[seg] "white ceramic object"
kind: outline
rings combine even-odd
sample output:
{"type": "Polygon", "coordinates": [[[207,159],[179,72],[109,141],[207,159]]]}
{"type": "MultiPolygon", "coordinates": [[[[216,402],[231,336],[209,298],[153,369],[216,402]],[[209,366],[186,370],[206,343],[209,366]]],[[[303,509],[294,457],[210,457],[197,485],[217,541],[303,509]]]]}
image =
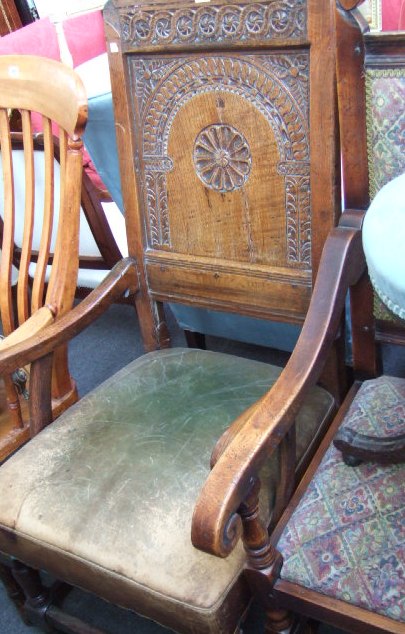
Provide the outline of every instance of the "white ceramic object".
{"type": "Polygon", "coordinates": [[[372,202],[366,214],[363,227],[363,244],[370,277],[377,294],[390,311],[402,319],[405,319],[405,173],[391,181],[380,190],[372,202]]]}

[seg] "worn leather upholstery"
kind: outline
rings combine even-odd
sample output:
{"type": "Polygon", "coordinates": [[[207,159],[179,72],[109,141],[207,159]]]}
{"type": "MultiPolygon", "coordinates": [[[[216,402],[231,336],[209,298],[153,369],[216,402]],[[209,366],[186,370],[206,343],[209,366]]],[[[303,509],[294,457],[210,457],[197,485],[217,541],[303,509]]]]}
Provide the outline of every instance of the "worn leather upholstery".
{"type": "MultiPolygon", "coordinates": [[[[228,559],[222,560],[193,549],[190,539],[191,518],[194,504],[209,469],[210,455],[217,439],[236,416],[264,393],[279,375],[280,369],[267,364],[222,354],[190,349],[171,349],[148,354],[133,362],[86,396],[36,437],[0,468],[0,550],[21,558],[34,566],[43,559],[46,548],[49,568],[55,575],[93,591],[119,604],[156,619],[179,632],[219,633],[232,631],[248,604],[249,596],[241,572],[245,554],[240,546],[228,559]],[[164,617],[159,606],[163,604],[167,613],[164,617]]],[[[320,423],[333,406],[332,397],[321,388],[315,388],[298,417],[297,455],[301,457],[320,423]]],[[[262,473],[265,495],[271,500],[277,469],[274,459],[262,473]]],[[[263,513],[268,502],[263,498],[263,513]]]]}

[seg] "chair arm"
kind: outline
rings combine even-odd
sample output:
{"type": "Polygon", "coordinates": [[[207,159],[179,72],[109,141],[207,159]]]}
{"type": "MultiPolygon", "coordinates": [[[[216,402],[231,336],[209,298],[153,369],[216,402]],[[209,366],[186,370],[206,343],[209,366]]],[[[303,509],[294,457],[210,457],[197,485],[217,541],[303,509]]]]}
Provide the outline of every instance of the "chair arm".
{"type": "Polygon", "coordinates": [[[53,307],[49,305],[44,305],[36,311],[24,322],[16,329],[0,341],[0,352],[15,346],[19,343],[24,341],[38,333],[53,322],[55,318],[55,311],[53,307]]]}
{"type": "Polygon", "coordinates": [[[326,241],[309,309],[298,341],[289,361],[272,389],[268,392],[234,422],[219,442],[213,462],[217,460],[204,485],[194,511],[192,526],[192,542],[197,548],[220,557],[225,557],[233,550],[241,535],[241,522],[238,511],[265,460],[272,454],[293,424],[309,388],[315,385],[320,375],[339,328],[347,290],[361,279],[366,269],[361,239],[362,212],[344,212],[339,226],[331,231],[326,241]]]}
{"type": "Polygon", "coordinates": [[[4,350],[0,349],[0,375],[12,373],[16,367],[20,367],[39,359],[52,352],[55,348],[68,341],[78,334],[103,313],[113,303],[129,289],[132,294],[139,288],[136,260],[128,257],[119,261],[99,286],[95,289],[80,303],[53,323],[44,327],[34,334],[10,347],[4,350]]]}

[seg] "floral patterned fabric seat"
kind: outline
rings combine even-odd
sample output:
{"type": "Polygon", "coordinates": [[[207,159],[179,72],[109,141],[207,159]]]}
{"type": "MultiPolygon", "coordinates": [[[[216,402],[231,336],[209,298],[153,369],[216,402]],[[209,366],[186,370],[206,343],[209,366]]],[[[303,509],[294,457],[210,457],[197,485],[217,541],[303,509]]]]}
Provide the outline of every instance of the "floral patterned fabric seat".
{"type": "MultiPolygon", "coordinates": [[[[304,587],[400,621],[405,621],[405,591],[404,572],[405,550],[405,464],[381,465],[374,463],[363,463],[356,467],[347,466],[343,461],[341,453],[331,444],[305,494],[286,527],[277,546],[285,559],[280,577],[304,587]]],[[[394,436],[404,432],[405,408],[405,379],[384,376],[363,383],[342,423],[369,435],[394,436]]]]}

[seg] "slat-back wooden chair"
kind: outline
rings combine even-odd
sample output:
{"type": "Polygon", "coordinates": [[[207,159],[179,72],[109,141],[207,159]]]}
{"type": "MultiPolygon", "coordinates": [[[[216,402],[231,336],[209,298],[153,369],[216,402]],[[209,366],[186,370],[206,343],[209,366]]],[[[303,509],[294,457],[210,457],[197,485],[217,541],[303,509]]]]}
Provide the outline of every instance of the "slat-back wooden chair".
{"type": "MultiPolygon", "coordinates": [[[[88,175],[83,169],[82,180],[79,242],[79,269],[75,294],[77,298],[82,298],[98,285],[111,269],[127,252],[124,218],[116,207],[105,212],[102,202],[110,203],[111,199],[96,189],[88,175]]],[[[15,214],[12,286],[15,295],[22,252],[25,204],[25,159],[22,133],[13,131],[11,135],[14,178],[14,206],[15,214]]],[[[24,442],[28,431],[26,399],[21,397],[17,401],[15,391],[7,381],[11,416],[7,416],[7,403],[4,391],[4,385],[1,379],[0,414],[2,418],[0,459],[5,458],[20,442],[24,442]],[[8,434],[11,429],[16,430],[16,434],[8,434]],[[19,433],[20,428],[25,433],[19,433]]],[[[42,228],[42,217],[44,209],[44,185],[46,172],[43,134],[35,133],[33,139],[34,161],[34,171],[36,198],[34,213],[36,220],[36,227],[32,237],[29,273],[29,283],[32,283],[38,254],[42,228]]],[[[60,191],[60,162],[59,139],[54,136],[53,141],[54,163],[54,209],[55,215],[50,246],[50,262],[53,256],[58,222],[60,191]]],[[[27,394],[28,372],[14,374],[14,382],[19,393],[27,394]]],[[[69,405],[69,395],[67,401],[63,398],[54,400],[55,415],[69,405]]],[[[3,235],[3,215],[4,209],[0,207],[0,243],[3,235]]],[[[49,266],[45,282],[49,281],[49,266]]]]}
{"type": "MultiPolygon", "coordinates": [[[[80,137],[86,121],[86,94],[80,82],[71,72],[65,72],[62,65],[35,57],[1,56],[1,74],[2,88],[0,117],[2,174],[2,230],[0,284],[0,305],[2,329],[6,339],[1,344],[3,348],[36,332],[68,310],[72,305],[76,287],[78,262],[77,257],[78,223],[75,206],[80,205],[81,186],[81,144],[80,137]],[[10,111],[17,108],[21,110],[22,124],[21,140],[23,145],[25,174],[25,203],[24,217],[19,219],[24,225],[21,249],[17,263],[14,237],[16,208],[14,178],[16,167],[13,160],[13,142],[9,122],[10,111]],[[35,197],[40,195],[35,190],[36,183],[34,161],[35,144],[32,133],[31,112],[41,113],[43,122],[43,170],[45,177],[41,194],[44,203],[37,223],[41,223],[39,247],[36,254],[37,263],[34,276],[30,270],[33,251],[32,241],[35,219],[35,197]],[[54,168],[55,146],[52,133],[53,121],[59,126],[60,182],[59,224],[54,228],[54,168]],[[56,229],[57,241],[49,283],[46,285],[52,233],[56,229]],[[16,290],[13,294],[13,278],[17,278],[16,290]],[[52,72],[53,85],[48,79],[52,72]],[[12,266],[18,263],[18,272],[12,266]]],[[[8,403],[11,417],[4,417],[0,434],[0,460],[30,437],[28,424],[22,420],[18,395],[10,377],[5,376],[8,403]]],[[[54,410],[59,411],[77,399],[76,387],[69,376],[66,347],[61,347],[55,354],[53,380],[54,410]]]]}

